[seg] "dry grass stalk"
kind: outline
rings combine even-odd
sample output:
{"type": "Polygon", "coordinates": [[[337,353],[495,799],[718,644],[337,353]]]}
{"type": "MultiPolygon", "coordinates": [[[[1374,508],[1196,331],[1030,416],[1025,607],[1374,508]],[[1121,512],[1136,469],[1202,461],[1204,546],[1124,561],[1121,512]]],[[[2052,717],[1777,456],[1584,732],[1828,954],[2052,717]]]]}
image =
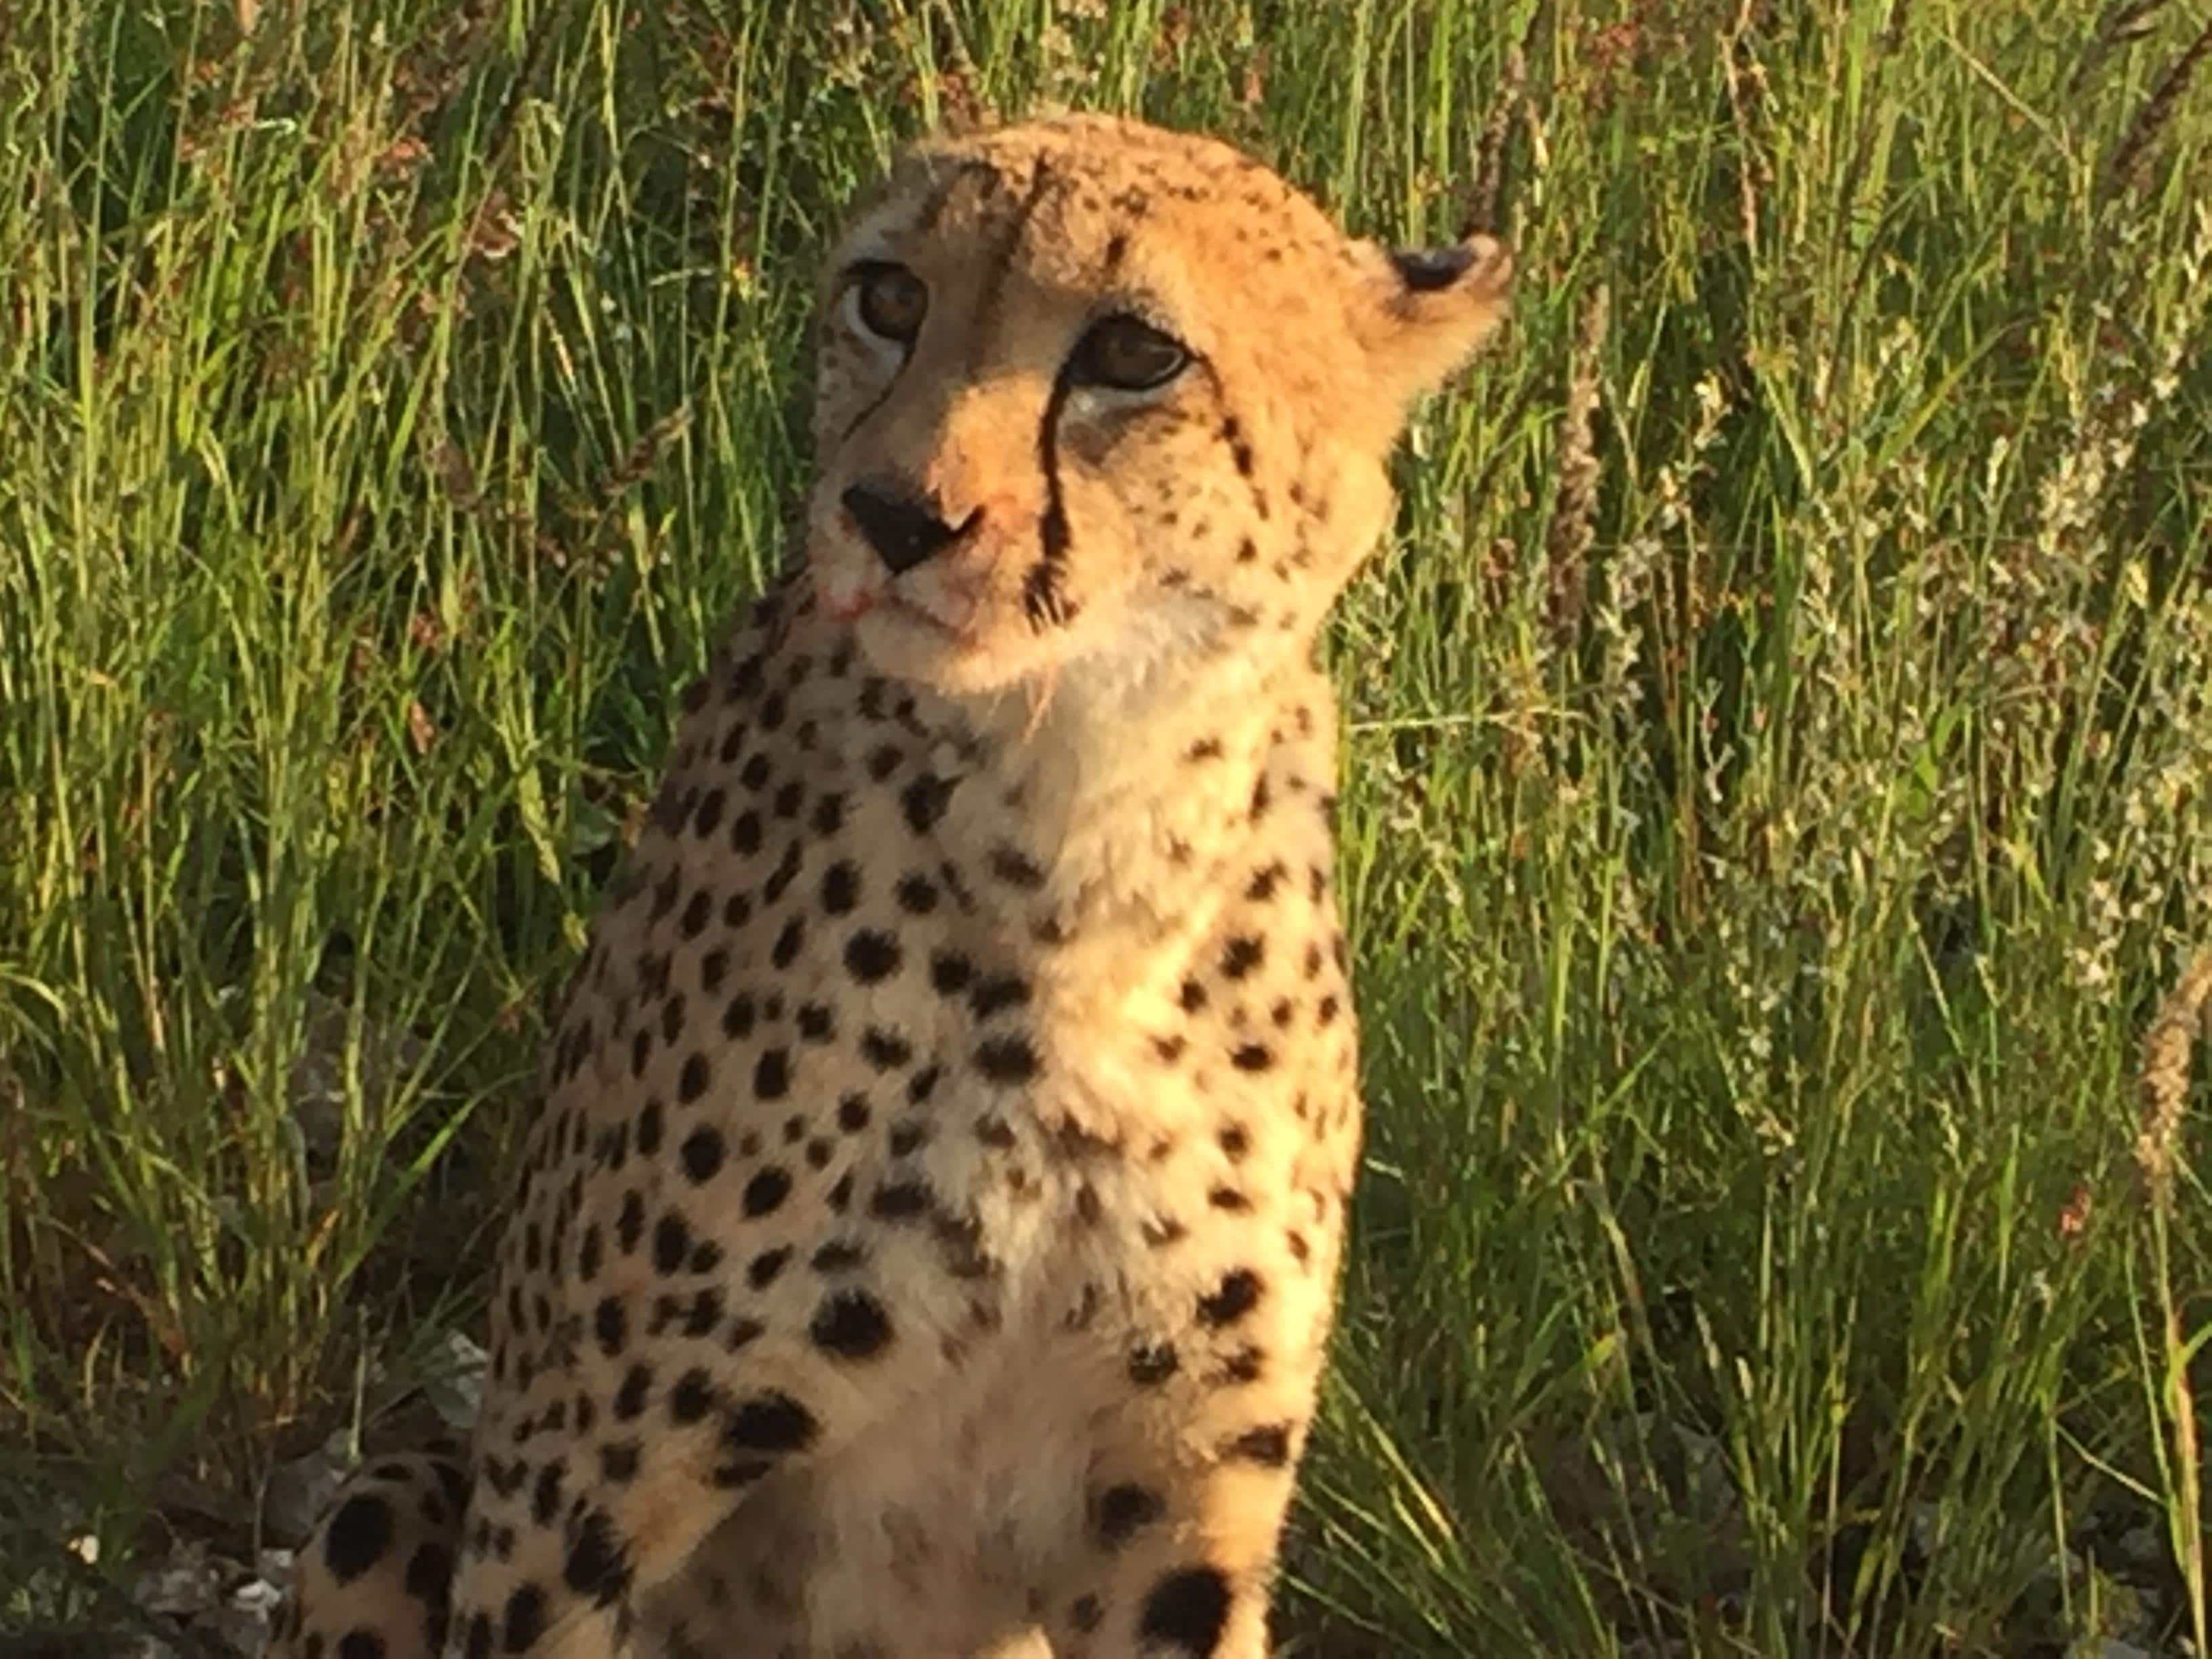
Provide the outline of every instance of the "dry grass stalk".
{"type": "Polygon", "coordinates": [[[2150,32],[2155,15],[2169,0],[2114,0],[2106,7],[2069,82],[2068,93],[2077,93],[2117,46],[2142,38],[2150,32]]]}
{"type": "Polygon", "coordinates": [[[2199,1036],[2212,1045],[2212,950],[2197,957],[2163,1002],[2144,1039],[2140,1078],[2142,1118],[2136,1150],[2136,1161],[2154,1206],[2162,1209],[2170,1202],[2175,1155],[2188,1096],[2192,1049],[2199,1036]]]}
{"type": "Polygon", "coordinates": [[[2112,156],[2106,171],[2106,194],[2116,195],[2126,189],[2150,149],[2172,118],[2195,74],[2208,56],[2212,56],[2212,18],[2209,20],[2167,72],[2137,112],[2112,156]]]}
{"type": "Polygon", "coordinates": [[[2175,1550],[2197,1652],[2203,1652],[2212,1625],[2208,1617],[2200,1438],[2191,1361],[2194,1346],[2183,1319],[2184,1301],[2173,1291],[2168,1232],[2177,1148],[2188,1096],[2192,1049],[2200,1037],[2212,1048],[2212,949],[2199,954],[2163,1002],[2144,1039],[2140,1082],[2144,1113],[2136,1156],[2150,1198],[2153,1262],[2166,1370],[2163,1406],[2171,1437],[2169,1453],[2172,1475],[2168,1496],[2170,1541],[2175,1550]]]}
{"type": "Polygon", "coordinates": [[[1479,142],[1475,179],[1470,190],[1462,234],[1499,234],[1505,168],[1505,155],[1515,114],[1525,94],[1527,68],[1525,53],[1517,43],[1507,47],[1504,72],[1492,110],[1479,142]]]}
{"type": "MultiPolygon", "coordinates": [[[[1738,140],[1739,223],[1747,257],[1755,257],[1757,252],[1760,188],[1770,181],[1770,171],[1756,133],[1765,87],[1764,72],[1750,46],[1750,39],[1764,19],[1759,0],[1741,0],[1722,56],[1732,121],[1738,140]]],[[[1893,27],[1901,27],[1902,3],[1891,19],[1893,27]]]]}
{"type": "Polygon", "coordinates": [[[1587,296],[1582,312],[1563,422],[1555,495],[1546,537],[1550,622],[1555,637],[1564,643],[1577,632],[1587,590],[1587,556],[1593,540],[1598,465],[1595,452],[1594,421],[1599,401],[1599,362],[1609,319],[1609,289],[1601,282],[1587,296]]]}

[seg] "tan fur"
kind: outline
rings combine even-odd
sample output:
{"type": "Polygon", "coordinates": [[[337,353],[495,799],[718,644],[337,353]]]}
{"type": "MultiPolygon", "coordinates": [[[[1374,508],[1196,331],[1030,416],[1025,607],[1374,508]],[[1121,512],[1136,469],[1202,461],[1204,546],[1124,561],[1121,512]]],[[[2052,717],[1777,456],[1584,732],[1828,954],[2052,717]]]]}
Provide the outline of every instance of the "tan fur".
{"type": "Polygon", "coordinates": [[[426,1610],[393,1595],[391,1560],[459,1539],[449,1651],[891,1656],[1261,1655],[1277,1540],[1314,1407],[1359,1136],[1354,1029],[1331,883],[1334,712],[1312,648],[1325,613],[1388,520],[1384,463],[1410,398],[1463,361],[1501,308],[1508,261],[1486,241],[1413,280],[1257,165],[1214,142],[1081,117],[918,147],[860,212],[824,282],[816,421],[819,466],[803,565],[734,634],[687,710],[657,811],[569,994],[499,1265],[492,1354],[465,1530],[354,1502],[309,1547],[281,1654],[373,1630],[390,1659],[421,1653],[426,1610]],[[1079,341],[1112,313],[1135,313],[1191,350],[1182,374],[1144,392],[1080,384],[1079,341]],[[896,572],[845,503],[852,486],[926,502],[957,538],[896,572]],[[927,286],[927,315],[908,346],[872,337],[855,316],[850,272],[865,260],[896,262],[927,286]]]}

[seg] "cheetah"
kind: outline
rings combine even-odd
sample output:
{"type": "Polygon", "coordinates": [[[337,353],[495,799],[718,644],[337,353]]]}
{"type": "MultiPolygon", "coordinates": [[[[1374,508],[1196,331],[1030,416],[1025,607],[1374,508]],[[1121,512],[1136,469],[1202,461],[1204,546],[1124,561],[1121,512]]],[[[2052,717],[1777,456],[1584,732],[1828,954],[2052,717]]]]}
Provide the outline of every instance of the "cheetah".
{"type": "Polygon", "coordinates": [[[684,692],[672,766],[565,997],[498,1254],[483,1409],[467,1462],[380,1460],[343,1492],[304,1550],[274,1651],[306,1659],[738,1654],[846,1659],[1262,1655],[1279,1534],[1315,1409],[1361,1130],[1353,1012],[1333,886],[1336,711],[1315,648],[1325,617],[1394,511],[1386,467],[1412,401],[1462,367],[1505,308],[1510,257],[1486,236],[1417,254],[1352,240],[1274,173],[1216,140],[1084,115],[920,142],[855,213],[820,292],[812,488],[798,556],[684,692]]]}

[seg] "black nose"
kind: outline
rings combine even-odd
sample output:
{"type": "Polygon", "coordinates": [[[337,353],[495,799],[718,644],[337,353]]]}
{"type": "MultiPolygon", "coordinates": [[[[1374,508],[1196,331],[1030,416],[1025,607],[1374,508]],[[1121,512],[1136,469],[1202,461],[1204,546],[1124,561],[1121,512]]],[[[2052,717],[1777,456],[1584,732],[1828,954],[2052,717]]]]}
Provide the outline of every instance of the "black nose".
{"type": "Polygon", "coordinates": [[[975,513],[957,526],[945,522],[929,505],[908,496],[860,483],[844,490],[842,503],[886,567],[896,575],[918,566],[959,538],[975,520],[975,513]]]}

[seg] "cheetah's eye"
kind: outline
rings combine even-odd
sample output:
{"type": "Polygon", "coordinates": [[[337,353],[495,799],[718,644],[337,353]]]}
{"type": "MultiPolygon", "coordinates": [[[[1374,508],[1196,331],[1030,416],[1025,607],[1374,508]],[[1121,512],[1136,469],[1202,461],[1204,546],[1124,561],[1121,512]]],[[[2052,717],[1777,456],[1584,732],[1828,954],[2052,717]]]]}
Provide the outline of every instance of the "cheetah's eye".
{"type": "Polygon", "coordinates": [[[929,295],[927,285],[908,268],[887,262],[872,262],[855,269],[856,313],[862,326],[876,335],[900,344],[910,343],[919,333],[928,308],[929,295]]]}
{"type": "Polygon", "coordinates": [[[1132,392],[1153,389],[1175,378],[1190,362],[1190,353],[1179,341],[1131,315],[1121,314],[1103,319],[1089,330],[1076,348],[1073,366],[1079,382],[1132,392]]]}

